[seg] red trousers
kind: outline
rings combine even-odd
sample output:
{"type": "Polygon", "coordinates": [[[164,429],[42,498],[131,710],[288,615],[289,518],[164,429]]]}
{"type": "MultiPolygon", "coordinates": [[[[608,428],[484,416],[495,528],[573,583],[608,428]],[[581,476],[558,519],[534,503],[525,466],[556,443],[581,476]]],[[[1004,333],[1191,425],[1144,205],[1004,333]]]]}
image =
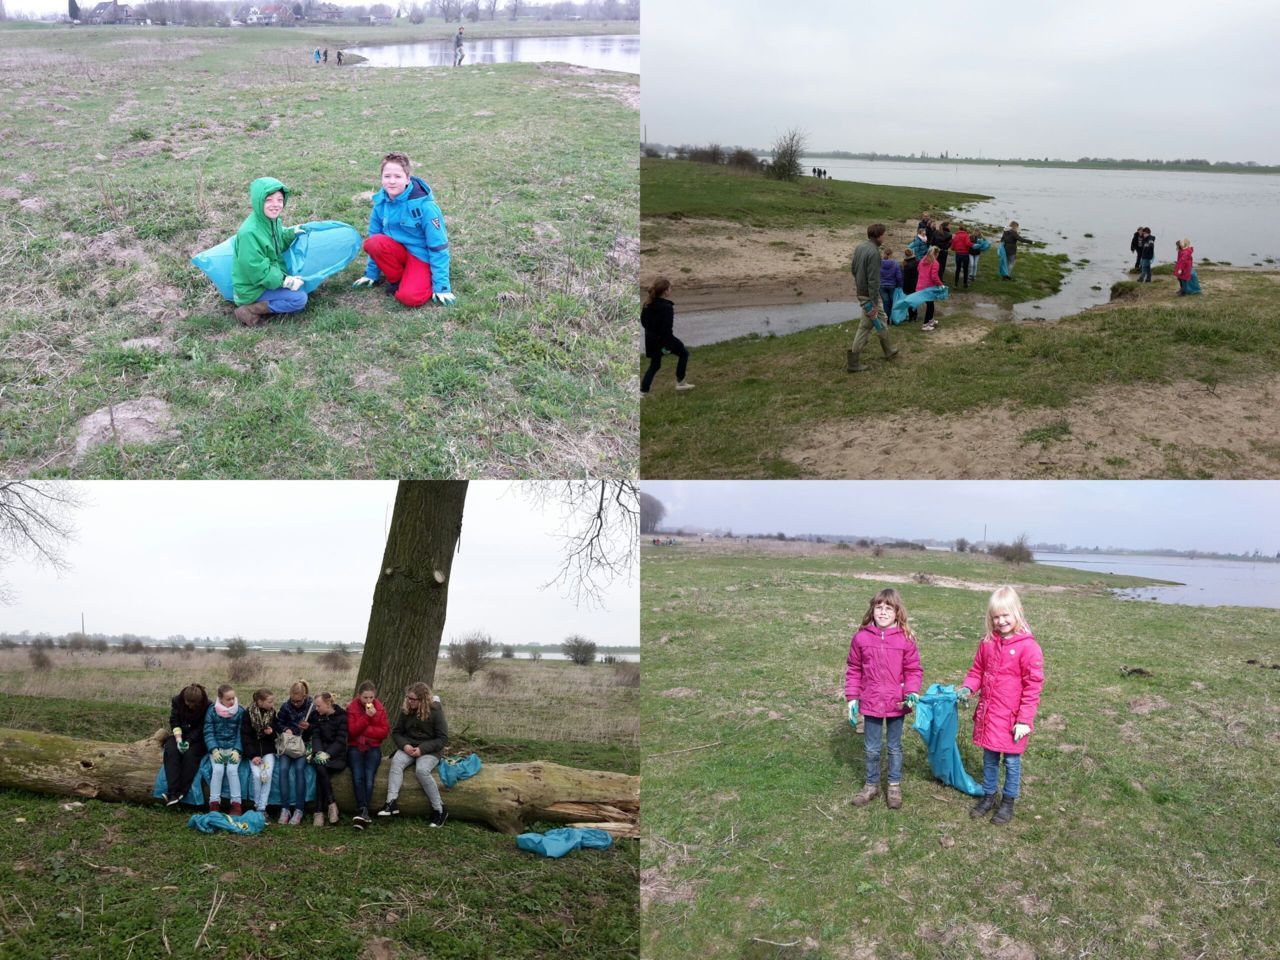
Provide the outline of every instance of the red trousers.
{"type": "Polygon", "coordinates": [[[364,240],[363,248],[374,261],[388,282],[400,284],[394,298],[407,307],[420,307],[432,298],[432,276],[430,266],[410,253],[402,244],[383,234],[372,234],[364,240]]]}

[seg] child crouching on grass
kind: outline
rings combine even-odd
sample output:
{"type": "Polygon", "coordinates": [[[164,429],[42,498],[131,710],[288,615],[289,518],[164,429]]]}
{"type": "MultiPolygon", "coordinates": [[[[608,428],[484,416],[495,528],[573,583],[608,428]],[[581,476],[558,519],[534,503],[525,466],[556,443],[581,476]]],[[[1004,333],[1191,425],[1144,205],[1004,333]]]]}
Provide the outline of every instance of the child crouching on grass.
{"type": "Polygon", "coordinates": [[[252,766],[251,781],[254,806],[258,812],[265,813],[270,793],[276,756],[276,733],[277,713],[275,709],[273,691],[262,687],[254,692],[251,705],[244,711],[241,727],[242,755],[248,758],[252,766]]]}
{"type": "Polygon", "coordinates": [[[971,808],[970,817],[982,817],[995,807],[1001,756],[1006,770],[1003,794],[991,822],[997,825],[1007,824],[1013,817],[1015,801],[1019,794],[1021,763],[1034,722],[1044,681],[1043,654],[1027,623],[1018,594],[1011,587],[1002,586],[991,595],[986,618],[987,632],[979,645],[971,668],[957,694],[962,703],[975,691],[981,695],[975,712],[973,742],[983,749],[984,764],[983,797],[971,808]]]}
{"type": "Polygon", "coordinates": [[[300,277],[287,275],[283,253],[305,229],[301,226],[283,227],[280,221],[290,190],[276,178],[264,177],[254,180],[250,186],[251,212],[241,225],[235,237],[232,273],[236,319],[246,326],[255,326],[270,315],[302,311],[307,302],[307,295],[302,289],[303,281],[300,277]]]}
{"type": "Polygon", "coordinates": [[[904,715],[913,709],[919,698],[923,674],[918,649],[909,625],[907,612],[897,591],[887,587],[874,596],[850,645],[846,673],[846,695],[849,722],[854,724],[859,711],[867,717],[864,735],[866,766],[866,786],[851,800],[855,806],[863,807],[879,793],[881,741],[887,738],[888,768],[887,806],[891,809],[901,808],[902,732],[904,715]]]}
{"type": "Polygon", "coordinates": [[[209,812],[219,812],[221,805],[221,793],[224,775],[228,778],[231,799],[230,814],[237,817],[242,813],[239,768],[241,757],[241,717],[244,711],[239,704],[233,686],[224,683],[217,689],[217,699],[206,712],[204,727],[205,744],[210,751],[211,766],[211,780],[209,796],[209,812]]]}
{"type": "Polygon", "coordinates": [[[326,810],[330,824],[336,824],[340,816],[332,793],[331,775],[345,769],[347,764],[348,723],[346,713],[342,706],[336,703],[332,693],[326,691],[318,694],[315,700],[315,717],[312,724],[311,759],[316,774],[316,809],[314,815],[314,826],[323,826],[326,810]]]}

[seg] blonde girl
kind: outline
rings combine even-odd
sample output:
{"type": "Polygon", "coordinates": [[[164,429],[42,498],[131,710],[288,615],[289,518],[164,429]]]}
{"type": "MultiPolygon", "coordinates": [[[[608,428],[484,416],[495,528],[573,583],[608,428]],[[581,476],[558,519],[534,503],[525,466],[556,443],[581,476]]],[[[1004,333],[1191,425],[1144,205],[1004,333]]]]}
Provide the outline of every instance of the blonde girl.
{"type": "Polygon", "coordinates": [[[399,814],[397,801],[406,768],[413,764],[415,775],[427,796],[432,809],[430,826],[442,827],[447,816],[432,772],[439,762],[448,743],[448,730],[442,705],[426,683],[417,682],[407,688],[392,736],[397,748],[391,759],[386,803],[378,815],[388,817],[399,814]]]}
{"type": "Polygon", "coordinates": [[[997,825],[1007,824],[1013,817],[1015,801],[1019,794],[1022,755],[1025,751],[1034,722],[1044,681],[1043,654],[1028,625],[1018,594],[1012,587],[1000,586],[990,597],[986,618],[986,633],[979,645],[972,666],[957,693],[960,701],[967,701],[972,693],[980,693],[980,699],[974,717],[973,743],[983,748],[984,764],[983,796],[970,811],[971,818],[982,817],[995,807],[1000,762],[1003,757],[1005,769],[1003,794],[991,822],[997,825]]]}
{"type": "MultiPolygon", "coordinates": [[[[279,823],[297,826],[302,820],[306,798],[306,756],[291,757],[281,751],[278,756],[281,805],[279,823]]],[[[309,694],[309,686],[305,680],[299,679],[292,684],[289,698],[279,708],[277,732],[281,735],[288,732],[301,736],[308,745],[312,737],[310,721],[313,711],[313,701],[309,694]]]]}
{"type": "Polygon", "coordinates": [[[887,807],[898,810],[902,805],[901,784],[902,756],[901,739],[904,715],[915,707],[921,689],[923,674],[915,638],[911,631],[907,611],[898,592],[890,587],[879,591],[872,599],[858,629],[852,639],[847,660],[845,687],[849,722],[855,723],[859,711],[867,717],[864,738],[866,766],[866,785],[852,800],[855,806],[865,806],[879,793],[881,742],[887,739],[888,767],[887,807]]]}

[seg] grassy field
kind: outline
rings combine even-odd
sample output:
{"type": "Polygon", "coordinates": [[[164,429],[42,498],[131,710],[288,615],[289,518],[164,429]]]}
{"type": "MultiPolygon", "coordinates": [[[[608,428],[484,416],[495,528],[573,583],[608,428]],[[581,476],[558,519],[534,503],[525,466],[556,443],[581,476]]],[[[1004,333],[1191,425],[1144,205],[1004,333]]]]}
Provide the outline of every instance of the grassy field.
{"type": "MultiPolygon", "coordinates": [[[[311,47],[441,35],[440,24],[417,28],[260,30],[0,29],[0,115],[6,129],[0,191],[0,465],[2,473],[88,477],[307,477],[577,475],[635,469],[637,430],[632,384],[634,280],[638,263],[637,78],[552,65],[518,64],[447,69],[376,70],[310,66],[311,47]],[[277,176],[296,190],[284,220],[338,219],[365,229],[380,158],[389,149],[405,150],[438,196],[449,228],[456,307],[407,310],[375,291],[351,291],[365,258],[318,289],[302,316],[243,329],[188,257],[232,234],[247,213],[247,183],[261,174],[277,176]],[[80,420],[96,411],[144,399],[165,404],[171,420],[151,443],[108,442],[77,458],[73,448],[80,420]]],[[[127,406],[117,414],[117,437],[126,430],[127,406]]],[[[574,32],[572,27],[548,25],[528,32],[574,32]]],[[[525,31],[492,24],[487,36],[525,31]]]]}
{"type": "MultiPolygon", "coordinates": [[[[496,660],[469,679],[441,658],[433,688],[445,704],[454,734],[569,743],[609,743],[633,756],[639,744],[638,685],[633,685],[637,664],[577,666],[566,661],[496,660]]],[[[156,720],[146,734],[166,724],[169,699],[188,682],[201,682],[210,692],[228,679],[232,662],[219,653],[150,652],[146,654],[50,652],[53,669],[34,672],[25,649],[0,651],[0,693],[36,698],[82,699],[95,702],[150,706],[156,720]],[[158,658],[161,667],[146,667],[146,658],[158,658]]],[[[242,703],[257,686],[272,688],[281,703],[294,679],[305,678],[313,691],[330,690],[347,702],[358,682],[356,656],[347,670],[325,669],[314,655],[277,654],[253,655],[259,666],[247,680],[236,682],[242,703]]],[[[397,695],[382,691],[379,696],[389,707],[399,702],[397,695]]]]}
{"type": "MultiPolygon", "coordinates": [[[[1275,661],[1280,611],[1189,607],[1116,600],[1101,588],[1133,580],[1042,566],[1011,567],[982,557],[812,549],[802,554],[704,551],[692,545],[643,554],[645,812],[641,883],[645,956],[894,960],[983,956],[1019,960],[1084,957],[1242,959],[1272,955],[1279,936],[1274,860],[1280,811],[1280,709],[1273,673],[1245,661],[1275,661]],[[860,810],[847,803],[864,781],[862,742],[844,719],[843,674],[850,633],[877,587],[898,581],[920,643],[926,683],[959,681],[973,659],[991,583],[1016,583],[1045,656],[1047,680],[1024,765],[1023,789],[1014,821],[1004,831],[968,817],[969,798],[932,780],[919,736],[904,729],[904,807],[895,813],[879,803],[860,810]],[[951,578],[980,589],[909,582],[915,573],[951,578]],[[1125,666],[1143,666],[1152,676],[1123,676],[1125,666]]],[[[968,715],[961,718],[961,751],[970,773],[981,773],[968,715]]]]}
{"type": "MultiPolygon", "coordinates": [[[[31,958],[213,956],[232,958],[286,958],[299,954],[355,957],[365,960],[514,957],[607,958],[639,956],[638,847],[627,840],[607,850],[547,861],[519,851],[511,838],[476,824],[452,821],[440,832],[411,817],[358,833],[347,827],[270,828],[256,837],[205,836],[185,828],[185,815],[160,809],[90,801],[66,809],[67,800],[0,788],[0,843],[7,854],[0,866],[0,955],[31,958]],[[220,903],[199,950],[195,949],[216,897],[220,903]]],[[[609,690],[610,725],[597,725],[593,735],[557,742],[522,687],[561,697],[557,707],[587,725],[595,722],[612,669],[586,668],[572,681],[567,670],[553,681],[544,663],[502,667],[518,677],[502,698],[510,723],[492,728],[479,721],[483,671],[472,686],[444,672],[437,685],[449,709],[452,750],[479,752],[488,763],[547,760],[580,767],[639,774],[639,757],[635,742],[636,688],[609,690]]],[[[221,675],[214,664],[194,655],[186,673],[167,675],[168,687],[155,684],[156,670],[143,673],[106,654],[92,676],[59,665],[53,676],[23,683],[11,661],[0,667],[3,690],[28,689],[34,696],[0,692],[0,725],[115,741],[139,740],[167,722],[167,695],[193,675],[212,683],[221,675]],[[93,694],[115,697],[115,702],[94,701],[93,694]]],[[[326,677],[311,664],[310,677],[338,687],[352,677],[326,677]]]]}
{"type": "MultiPolygon", "coordinates": [[[[844,352],[851,345],[854,323],[818,328],[780,338],[746,338],[692,350],[689,378],[699,389],[676,396],[669,379],[660,379],[643,405],[641,470],[644,477],[783,477],[804,475],[802,467],[778,453],[822,419],[860,420],[895,414],[966,414],[978,421],[994,406],[1044,410],[1046,420],[1061,419],[1060,410],[1085,395],[1122,385],[1186,383],[1211,393],[1218,384],[1250,384],[1280,369],[1280,327],[1273,321],[1279,276],[1202,267],[1198,269],[1207,294],[1179,300],[1172,281],[1143,285],[1120,283],[1117,302],[1051,324],[997,323],[974,315],[961,303],[941,306],[939,331],[929,335],[910,323],[891,330],[900,354],[892,365],[882,364],[874,338],[868,352],[873,371],[855,376],[844,373],[844,352]]],[[[1019,256],[1017,271],[1035,277],[1037,255],[1019,256]]],[[[1231,477],[1232,463],[1228,460],[1211,475],[1231,477]]],[[[989,269],[978,286],[998,282],[989,269]]],[[[1159,437],[1176,448],[1178,437],[1159,437]]],[[[897,476],[891,460],[884,475],[897,476]]]]}

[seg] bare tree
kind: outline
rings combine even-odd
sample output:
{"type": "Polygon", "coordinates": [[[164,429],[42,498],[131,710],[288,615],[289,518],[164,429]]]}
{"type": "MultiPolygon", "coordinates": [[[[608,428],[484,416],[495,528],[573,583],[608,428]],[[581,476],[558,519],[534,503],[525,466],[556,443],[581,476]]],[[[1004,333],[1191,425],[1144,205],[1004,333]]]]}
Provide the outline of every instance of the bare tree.
{"type": "Polygon", "coordinates": [[[596,643],[580,635],[570,635],[561,645],[561,649],[564,655],[575,664],[584,666],[592,664],[596,658],[597,648],[596,643]]]}
{"type": "Polygon", "coordinates": [[[528,483],[523,488],[534,501],[543,504],[554,499],[560,505],[563,522],[564,557],[558,572],[545,586],[560,585],[576,605],[601,605],[606,587],[622,577],[629,583],[635,567],[639,547],[640,495],[637,482],[629,480],[600,480],[596,481],[545,481],[528,483]]]}
{"type": "Polygon", "coordinates": [[[485,0],[485,9],[487,10],[490,21],[495,20],[496,16],[496,10],[500,0],[485,0]]]}
{"type": "Polygon", "coordinates": [[[793,181],[801,175],[802,169],[800,161],[806,147],[806,135],[797,128],[791,128],[778,137],[773,146],[773,159],[768,169],[768,175],[775,179],[793,181]]]}
{"type": "MultiPolygon", "coordinates": [[[[68,567],[61,550],[75,533],[70,517],[72,511],[82,505],[80,498],[69,485],[58,481],[30,481],[14,480],[0,482],[0,568],[18,557],[27,557],[61,571],[68,567]]],[[[0,604],[10,602],[11,596],[6,584],[0,579],[0,604]]]]}
{"type": "Polygon", "coordinates": [[[451,641],[448,646],[448,654],[450,664],[467,673],[469,679],[494,658],[495,644],[489,635],[481,631],[474,631],[459,639],[451,641]]]}
{"type": "Polygon", "coordinates": [[[640,534],[650,534],[655,532],[657,527],[662,521],[666,514],[666,508],[659,499],[642,491],[639,495],[640,513],[640,534]]]}
{"type": "Polygon", "coordinates": [[[510,19],[514,21],[514,20],[518,19],[520,7],[520,0],[507,0],[506,8],[510,13],[510,19]]]}

